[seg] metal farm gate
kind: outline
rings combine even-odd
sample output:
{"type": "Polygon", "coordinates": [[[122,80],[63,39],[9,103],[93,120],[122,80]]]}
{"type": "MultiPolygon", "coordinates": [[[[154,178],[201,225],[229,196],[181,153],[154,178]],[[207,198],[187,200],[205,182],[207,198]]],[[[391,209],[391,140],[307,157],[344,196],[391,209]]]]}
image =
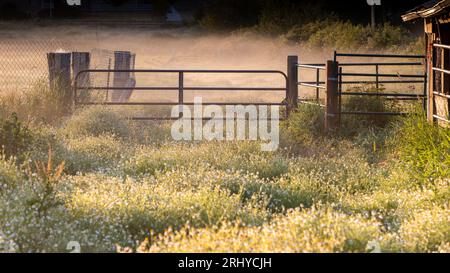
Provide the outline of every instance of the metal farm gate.
{"type": "MultiPolygon", "coordinates": [[[[262,92],[281,92],[287,97],[289,93],[287,76],[284,72],[276,70],[179,70],[143,69],[104,69],[96,70],[88,69],[80,71],[76,74],[74,82],[74,102],[75,106],[85,105],[134,106],[175,106],[179,105],[192,106],[194,102],[186,100],[186,92],[193,91],[220,92],[226,94],[237,92],[255,91],[262,92]],[[271,75],[279,76],[281,80],[281,85],[277,87],[258,86],[254,87],[240,86],[227,87],[221,86],[191,86],[185,84],[185,78],[191,74],[209,75],[216,74],[229,75],[233,74],[266,76],[271,75]],[[129,80],[131,75],[137,75],[140,74],[148,75],[155,74],[167,74],[176,75],[178,79],[176,83],[169,86],[141,85],[136,86],[136,80],[133,82],[129,80]],[[163,100],[156,101],[130,100],[130,96],[133,91],[156,92],[173,91],[177,91],[178,97],[176,101],[170,102],[163,100]],[[107,74],[114,74],[114,80],[112,86],[107,85],[97,86],[92,85],[89,80],[90,76],[98,73],[107,74]],[[85,96],[86,93],[92,93],[95,92],[102,94],[94,98],[91,96],[85,96]]],[[[264,102],[255,103],[242,101],[234,102],[206,102],[201,105],[217,105],[221,106],[236,105],[268,105],[286,106],[286,117],[291,109],[286,99],[280,101],[264,102]]],[[[178,118],[159,116],[136,116],[130,118],[133,120],[173,120],[178,118]]]]}
{"type": "Polygon", "coordinates": [[[426,102],[427,98],[427,69],[425,56],[417,55],[375,54],[355,54],[334,52],[334,59],[324,64],[302,64],[298,62],[293,64],[293,72],[297,73],[297,77],[301,77],[305,70],[312,72],[316,77],[312,80],[308,81],[302,80],[298,80],[298,86],[303,88],[298,102],[304,104],[313,104],[325,108],[326,116],[325,125],[328,129],[340,127],[340,120],[343,115],[362,115],[384,116],[405,115],[409,113],[405,112],[388,112],[350,111],[343,108],[342,101],[343,97],[357,96],[378,97],[382,97],[387,100],[398,101],[421,101],[425,110],[427,106],[426,102]],[[416,67],[422,72],[420,74],[406,73],[384,73],[379,70],[385,68],[405,68],[412,69],[416,67]],[[344,86],[351,86],[354,85],[360,86],[367,85],[374,86],[371,92],[363,90],[353,91],[344,90],[344,86]],[[395,84],[401,86],[394,91],[388,92],[382,89],[386,86],[395,84]],[[415,91],[406,91],[405,84],[410,84],[415,91]],[[361,72],[361,70],[373,68],[374,72],[361,72]],[[359,61],[362,59],[375,59],[375,61],[365,62],[359,61]],[[357,68],[359,72],[348,72],[352,68],[357,68]],[[312,93],[313,97],[304,98],[304,94],[308,95],[312,93]],[[339,58],[346,58],[346,62],[339,62],[339,58]],[[395,61],[385,61],[391,59],[395,61]]]}

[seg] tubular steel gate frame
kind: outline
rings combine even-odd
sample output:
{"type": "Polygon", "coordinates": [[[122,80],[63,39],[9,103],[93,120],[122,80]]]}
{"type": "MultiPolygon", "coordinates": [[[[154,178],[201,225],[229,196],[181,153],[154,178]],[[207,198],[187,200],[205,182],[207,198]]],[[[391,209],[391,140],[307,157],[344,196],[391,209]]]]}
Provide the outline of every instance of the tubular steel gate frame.
{"type": "Polygon", "coordinates": [[[302,64],[298,62],[294,65],[297,73],[299,69],[306,69],[315,70],[316,74],[315,81],[298,81],[296,85],[315,89],[315,99],[311,100],[299,99],[298,102],[304,104],[313,104],[325,108],[325,129],[334,129],[339,128],[341,115],[404,115],[408,113],[392,112],[366,112],[342,111],[342,96],[370,96],[385,97],[389,100],[405,101],[412,100],[423,100],[423,106],[426,110],[427,90],[428,85],[427,78],[427,65],[426,61],[422,62],[360,62],[338,63],[338,57],[372,58],[414,59],[426,60],[426,57],[421,55],[404,55],[382,54],[357,54],[339,53],[335,51],[333,60],[329,61],[325,64],[302,64]],[[423,84],[423,94],[398,93],[384,93],[378,92],[374,93],[362,92],[343,92],[343,85],[348,84],[375,84],[377,91],[381,84],[408,83],[423,84]],[[421,75],[401,74],[380,74],[379,68],[389,66],[424,66],[425,74],[421,75]],[[375,73],[343,73],[343,67],[358,67],[356,66],[375,67],[375,73]],[[362,80],[344,80],[344,77],[375,77],[374,81],[362,80]],[[320,97],[320,91],[325,91],[325,104],[321,104],[320,97]],[[320,74],[321,71],[326,71],[326,79],[321,81],[320,74]],[[407,80],[383,80],[383,78],[403,78],[407,80]]]}
{"type": "MultiPolygon", "coordinates": [[[[277,70],[186,70],[146,69],[119,70],[103,69],[89,69],[80,71],[76,76],[74,82],[74,105],[118,105],[141,106],[182,106],[184,105],[189,106],[196,105],[192,102],[185,102],[184,97],[184,91],[226,91],[233,92],[246,91],[285,92],[286,98],[290,97],[290,90],[288,84],[288,77],[284,72],[277,70]],[[79,80],[83,74],[88,75],[91,73],[155,73],[178,74],[178,86],[168,87],[155,86],[123,87],[95,86],[79,86],[79,80]],[[188,87],[184,85],[184,76],[187,74],[264,74],[281,75],[285,82],[285,87],[201,87],[190,86],[188,87]],[[126,89],[144,91],[178,91],[178,102],[112,102],[108,101],[104,102],[90,102],[80,101],[78,96],[80,90],[104,90],[107,92],[116,90],[120,91],[126,89]]],[[[286,106],[286,118],[294,106],[289,104],[287,98],[278,103],[274,102],[263,103],[239,102],[210,102],[202,103],[202,105],[217,105],[221,106],[236,105],[249,105],[286,106]]],[[[176,120],[183,117],[181,116],[176,118],[168,117],[132,117],[131,120],[176,120]]],[[[209,121],[212,118],[204,118],[209,121]]]]}

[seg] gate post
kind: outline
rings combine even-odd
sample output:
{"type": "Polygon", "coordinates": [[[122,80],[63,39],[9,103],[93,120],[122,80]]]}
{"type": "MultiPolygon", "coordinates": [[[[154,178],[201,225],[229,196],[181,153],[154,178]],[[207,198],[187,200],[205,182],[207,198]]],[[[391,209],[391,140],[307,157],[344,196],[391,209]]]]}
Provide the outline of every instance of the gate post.
{"type": "Polygon", "coordinates": [[[289,116],[290,112],[298,107],[298,56],[290,55],[292,56],[288,56],[287,63],[287,74],[288,80],[286,97],[286,101],[287,105],[286,108],[287,112],[287,116],[289,116]]]}
{"type": "Polygon", "coordinates": [[[326,81],[326,94],[325,125],[325,131],[329,132],[330,131],[338,129],[339,123],[339,101],[338,88],[339,82],[338,78],[339,74],[339,66],[338,62],[334,61],[328,61],[326,67],[327,78],[326,81]]]}
{"type": "MultiPolygon", "coordinates": [[[[129,84],[130,78],[130,72],[114,72],[113,81],[113,88],[124,88],[124,90],[113,90],[112,95],[112,102],[123,102],[131,96],[131,90],[126,90],[129,84]]],[[[115,59],[114,64],[114,70],[131,70],[131,52],[127,51],[115,51],[114,54],[115,59]]]]}
{"type": "MultiPolygon", "coordinates": [[[[72,65],[73,77],[74,83],[78,74],[78,73],[84,70],[89,70],[90,66],[90,53],[88,52],[72,52],[72,65]]],[[[90,77],[89,73],[84,73],[78,78],[77,87],[89,87],[90,83],[90,77]]]]}
{"type": "Polygon", "coordinates": [[[71,82],[71,53],[65,52],[47,52],[47,57],[49,72],[49,80],[50,88],[58,88],[60,92],[64,92],[63,97],[65,105],[70,105],[72,99],[71,82]]]}

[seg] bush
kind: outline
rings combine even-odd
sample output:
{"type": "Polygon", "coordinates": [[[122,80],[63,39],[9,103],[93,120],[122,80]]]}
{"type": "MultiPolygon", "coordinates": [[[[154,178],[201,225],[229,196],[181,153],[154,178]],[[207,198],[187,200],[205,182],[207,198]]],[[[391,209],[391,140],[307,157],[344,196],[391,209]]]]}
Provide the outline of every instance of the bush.
{"type": "Polygon", "coordinates": [[[344,50],[354,50],[359,51],[361,50],[370,51],[387,49],[392,50],[402,50],[401,46],[414,44],[418,39],[404,28],[387,24],[378,27],[374,30],[369,26],[359,25],[346,21],[339,20],[334,17],[330,17],[324,20],[313,21],[305,24],[299,24],[291,28],[283,37],[287,40],[304,44],[312,48],[318,48],[344,50]]]}
{"type": "Polygon", "coordinates": [[[12,157],[22,157],[23,153],[28,147],[28,145],[31,140],[31,134],[27,126],[23,125],[18,119],[17,115],[14,112],[9,119],[4,120],[0,118],[0,155],[6,156],[7,158],[12,157]]]}
{"type": "Polygon", "coordinates": [[[282,131],[286,134],[285,138],[287,138],[292,142],[300,143],[302,145],[307,145],[317,140],[322,136],[324,136],[324,109],[317,105],[304,104],[300,104],[298,108],[292,113],[287,121],[282,124],[283,129],[282,131]]]}
{"type": "Polygon", "coordinates": [[[11,160],[4,160],[6,159],[0,157],[0,193],[4,193],[7,190],[18,185],[22,180],[22,176],[21,174],[15,165],[11,160]]]}
{"type": "Polygon", "coordinates": [[[101,107],[91,107],[81,110],[66,121],[63,131],[66,134],[71,137],[88,136],[100,136],[106,134],[122,138],[127,138],[130,133],[130,127],[128,121],[118,113],[111,110],[105,107],[99,106],[101,107]]]}

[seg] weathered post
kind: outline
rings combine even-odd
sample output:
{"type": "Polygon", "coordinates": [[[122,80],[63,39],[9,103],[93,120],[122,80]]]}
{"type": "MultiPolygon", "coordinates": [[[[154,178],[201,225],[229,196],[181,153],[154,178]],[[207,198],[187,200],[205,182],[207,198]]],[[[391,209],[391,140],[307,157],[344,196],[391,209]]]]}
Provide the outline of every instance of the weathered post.
{"type": "Polygon", "coordinates": [[[50,88],[55,88],[60,92],[64,92],[63,96],[64,104],[69,105],[71,104],[72,97],[71,82],[71,53],[65,52],[51,52],[47,53],[47,57],[49,70],[49,78],[50,88]]]}
{"type": "Polygon", "coordinates": [[[298,106],[298,56],[294,56],[290,55],[292,56],[288,56],[287,65],[287,74],[288,80],[286,98],[287,105],[286,108],[288,117],[291,112],[291,111],[297,108],[298,106]]]}
{"type": "MultiPolygon", "coordinates": [[[[125,102],[131,95],[132,90],[126,88],[130,86],[130,72],[114,72],[113,81],[113,88],[125,88],[123,89],[117,89],[113,90],[112,95],[112,102],[125,102]]],[[[127,51],[114,51],[115,60],[114,65],[114,70],[131,70],[131,52],[127,51]]]]}
{"type": "Polygon", "coordinates": [[[49,80],[51,85],[58,83],[65,87],[65,86],[70,87],[71,75],[71,66],[70,68],[71,60],[71,54],[66,52],[62,53],[56,52],[51,52],[47,54],[48,65],[49,67],[49,80]]]}
{"type": "Polygon", "coordinates": [[[80,71],[89,70],[90,66],[90,53],[88,52],[72,52],[72,65],[73,77],[74,83],[77,79],[77,87],[89,87],[90,83],[90,77],[89,73],[83,73],[79,75],[78,79],[76,78],[80,71]]]}
{"type": "Polygon", "coordinates": [[[332,61],[328,61],[326,67],[327,78],[326,81],[326,96],[325,129],[327,132],[332,131],[338,129],[339,121],[339,98],[338,89],[339,83],[338,79],[339,73],[338,74],[339,68],[338,62],[332,61]]]}

